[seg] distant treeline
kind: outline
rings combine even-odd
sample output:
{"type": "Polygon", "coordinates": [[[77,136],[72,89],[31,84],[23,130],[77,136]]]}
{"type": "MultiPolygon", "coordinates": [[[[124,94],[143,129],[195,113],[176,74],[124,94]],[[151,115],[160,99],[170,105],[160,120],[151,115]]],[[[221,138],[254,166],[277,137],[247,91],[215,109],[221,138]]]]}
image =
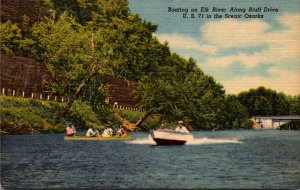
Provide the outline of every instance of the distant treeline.
{"type": "Polygon", "coordinates": [[[246,92],[239,93],[237,97],[240,103],[247,108],[247,112],[248,112],[250,116],[281,116],[296,115],[300,115],[300,95],[296,96],[289,96],[282,93],[277,93],[276,91],[269,89],[264,88],[266,87],[260,87],[256,89],[251,89],[246,92]]]}

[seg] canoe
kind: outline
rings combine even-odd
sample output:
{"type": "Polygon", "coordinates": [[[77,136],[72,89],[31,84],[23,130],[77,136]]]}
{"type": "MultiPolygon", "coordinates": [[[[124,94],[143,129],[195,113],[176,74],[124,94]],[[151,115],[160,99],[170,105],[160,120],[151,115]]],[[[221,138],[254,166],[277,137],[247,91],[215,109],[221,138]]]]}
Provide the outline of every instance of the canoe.
{"type": "Polygon", "coordinates": [[[101,137],[103,136],[98,137],[94,137],[80,136],[64,136],[64,139],[67,140],[129,140],[133,139],[133,135],[131,134],[126,134],[119,136],[120,135],[115,135],[108,137],[101,137]]]}

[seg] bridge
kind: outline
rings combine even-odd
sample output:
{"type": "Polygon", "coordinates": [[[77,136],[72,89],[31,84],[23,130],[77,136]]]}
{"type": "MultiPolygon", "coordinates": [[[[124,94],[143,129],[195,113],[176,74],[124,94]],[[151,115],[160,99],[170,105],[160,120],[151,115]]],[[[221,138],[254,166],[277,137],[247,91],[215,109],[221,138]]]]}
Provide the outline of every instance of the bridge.
{"type": "Polygon", "coordinates": [[[294,128],[293,123],[295,121],[300,121],[300,116],[254,116],[252,119],[258,127],[262,128],[273,129],[277,129],[281,128],[282,125],[287,124],[289,129],[294,128]]]}

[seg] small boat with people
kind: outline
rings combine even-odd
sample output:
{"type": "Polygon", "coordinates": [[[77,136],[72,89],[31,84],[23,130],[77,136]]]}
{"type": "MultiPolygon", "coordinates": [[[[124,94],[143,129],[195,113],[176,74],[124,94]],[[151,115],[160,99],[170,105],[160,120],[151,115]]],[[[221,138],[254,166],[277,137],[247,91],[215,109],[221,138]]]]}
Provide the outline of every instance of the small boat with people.
{"type": "Polygon", "coordinates": [[[163,128],[163,125],[159,128],[155,130],[151,130],[150,133],[150,135],[157,145],[184,145],[187,141],[192,140],[194,139],[193,135],[187,130],[185,126],[183,126],[183,122],[181,121],[179,121],[177,126],[175,130],[163,128]]]}
{"type": "Polygon", "coordinates": [[[117,135],[119,134],[115,135],[107,136],[98,135],[100,136],[87,136],[83,135],[67,136],[64,137],[65,140],[129,140],[133,139],[133,136],[134,135],[126,133],[128,134],[117,135]]]}
{"type": "Polygon", "coordinates": [[[66,134],[64,137],[65,140],[129,140],[133,139],[133,135],[132,134],[128,134],[125,128],[122,126],[114,133],[113,129],[109,127],[106,127],[101,135],[100,135],[99,131],[92,126],[90,126],[85,135],[77,135],[77,132],[73,124],[70,124],[66,129],[66,134]]]}

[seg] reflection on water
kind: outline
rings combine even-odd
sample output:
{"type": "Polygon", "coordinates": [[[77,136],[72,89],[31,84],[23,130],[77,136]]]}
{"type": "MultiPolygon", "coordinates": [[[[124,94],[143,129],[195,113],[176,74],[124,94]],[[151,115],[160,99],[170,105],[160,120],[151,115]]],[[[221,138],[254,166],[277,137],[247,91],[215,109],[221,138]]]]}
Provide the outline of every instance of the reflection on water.
{"type": "Polygon", "coordinates": [[[148,133],[134,133],[135,139],[130,141],[70,141],[64,140],[63,135],[37,135],[1,136],[1,186],[5,189],[41,188],[54,189],[67,188],[71,189],[88,188],[94,189],[105,188],[160,188],[178,189],[187,188],[239,188],[295,189],[300,188],[300,131],[282,131],[274,130],[242,131],[217,131],[193,132],[195,139],[182,146],[153,146],[154,142],[148,138],[148,133]]]}

